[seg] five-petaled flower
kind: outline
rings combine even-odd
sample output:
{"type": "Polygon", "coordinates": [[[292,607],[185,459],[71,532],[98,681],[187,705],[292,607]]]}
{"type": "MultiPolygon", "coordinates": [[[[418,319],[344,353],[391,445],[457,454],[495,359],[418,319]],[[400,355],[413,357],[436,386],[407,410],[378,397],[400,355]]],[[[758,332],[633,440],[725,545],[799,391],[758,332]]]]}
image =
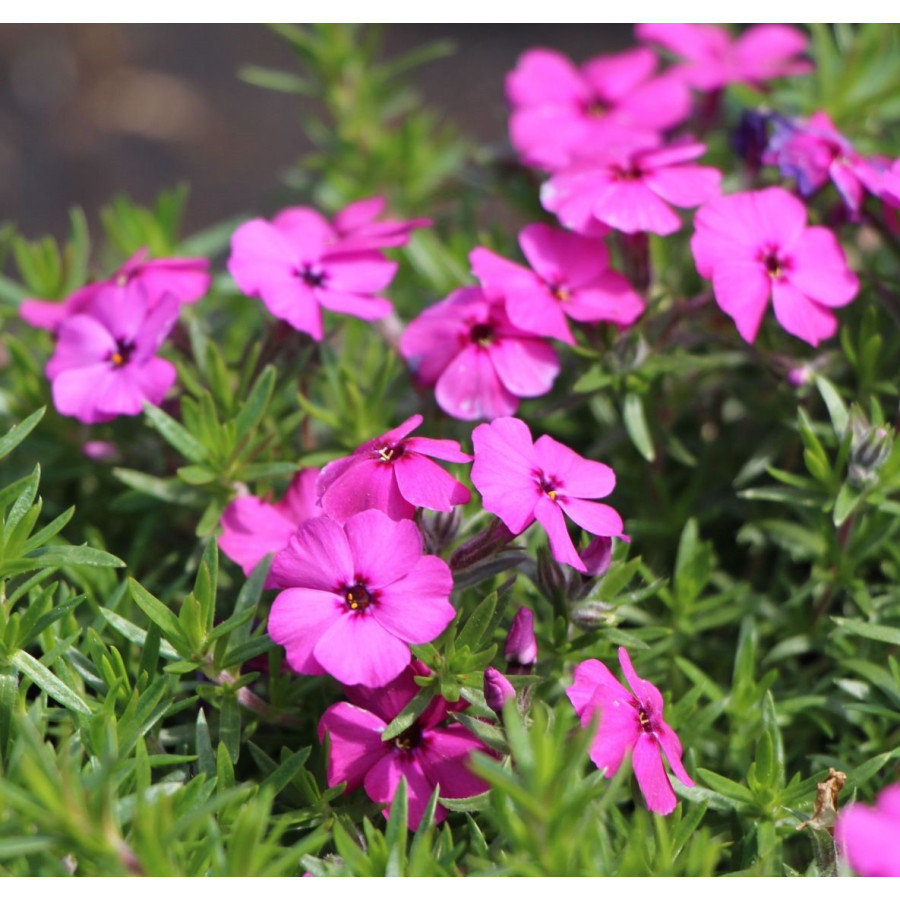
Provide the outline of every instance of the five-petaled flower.
{"type": "Polygon", "coordinates": [[[534,442],[527,425],[517,418],[501,417],[488,424],[479,425],[473,432],[474,460],[471,473],[473,483],[482,495],[484,508],[496,514],[514,534],[520,534],[537,519],[548,533],[551,549],[556,559],[585,573],[586,567],[576,550],[567,529],[565,515],[594,535],[624,537],[622,519],[612,507],[587,499],[607,496],[615,488],[615,475],[612,469],[603,463],[587,460],[546,434],[534,442]]]}
{"type": "Polygon", "coordinates": [[[574,683],[565,690],[584,728],[590,726],[599,715],[598,728],[590,749],[591,760],[610,777],[616,774],[627,752],[631,752],[633,771],[650,810],[663,815],[671,813],[678,802],[663,765],[663,754],[677,778],[688,787],[695,785],[681,764],[682,746],[676,733],[663,719],[664,702],[661,693],[652,683],[638,677],[626,649],[619,647],[618,658],[630,689],[625,688],[604,664],[596,660],[588,660],[576,666],[574,683]]]}
{"type": "Polygon", "coordinates": [[[330,674],[345,685],[382,686],[399,674],[411,659],[409,645],[425,643],[439,636],[456,614],[449,600],[453,584],[449,566],[436,556],[423,555],[422,537],[412,520],[395,521],[378,509],[368,509],[349,518],[343,526],[324,516],[305,521],[273,560],[269,583],[283,589],[275,599],[269,616],[268,631],[273,640],[286,648],[287,661],[295,672],[310,675],[330,674]]]}

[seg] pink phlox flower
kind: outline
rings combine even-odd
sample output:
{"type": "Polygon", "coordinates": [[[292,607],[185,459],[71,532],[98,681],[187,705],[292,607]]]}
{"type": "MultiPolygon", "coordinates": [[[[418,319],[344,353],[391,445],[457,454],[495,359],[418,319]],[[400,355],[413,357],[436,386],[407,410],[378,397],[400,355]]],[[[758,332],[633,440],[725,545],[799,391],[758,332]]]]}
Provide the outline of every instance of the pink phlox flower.
{"type": "MultiPolygon", "coordinates": [[[[382,741],[381,736],[390,722],[420,690],[414,680],[414,676],[430,674],[428,668],[414,660],[394,680],[376,691],[359,688],[347,688],[348,702],[337,703],[327,709],[320,720],[318,731],[320,742],[328,735],[330,742],[327,773],[329,787],[346,781],[348,792],[362,786],[373,801],[386,804],[392,801],[401,777],[407,780],[409,828],[417,829],[434,788],[440,784],[440,796],[453,799],[473,796],[488,791],[488,784],[468,771],[468,759],[474,751],[489,753],[488,749],[462,725],[446,721],[449,711],[465,707],[465,702],[449,705],[438,696],[408,729],[390,741],[382,741]]],[[[438,803],[434,820],[442,822],[448,811],[438,803]]]]}
{"type": "Polygon", "coordinates": [[[469,490],[428,457],[456,463],[470,463],[473,457],[461,451],[458,441],[407,436],[423,422],[422,415],[414,415],[394,429],[360,446],[351,456],[336,460],[325,466],[318,481],[318,493],[322,507],[329,516],[339,522],[344,522],[351,516],[366,509],[378,508],[395,520],[412,518],[417,507],[450,513],[454,506],[467,503],[470,498],[469,490]]]}
{"type": "Polygon", "coordinates": [[[686,60],[672,70],[696,88],[706,91],[716,90],[733,83],[743,83],[759,89],[767,81],[777,78],[810,73],[814,69],[811,62],[799,58],[808,48],[808,39],[799,29],[779,24],[754,25],[733,40],[727,29],[707,24],[682,24],[646,23],[636,26],[636,36],[643,41],[658,44],[686,60]]]}
{"type": "Polygon", "coordinates": [[[380,219],[386,207],[386,200],[382,197],[374,197],[352,203],[336,214],[333,223],[337,243],[344,250],[372,249],[404,246],[408,243],[412,231],[418,228],[430,227],[433,223],[429,218],[420,218],[406,220],[380,219]]]}
{"type": "Polygon", "coordinates": [[[670,205],[687,208],[696,206],[718,195],[722,175],[716,168],[692,164],[706,149],[702,143],[679,142],[666,147],[637,149],[605,153],[590,161],[583,161],[555,175],[541,187],[541,200],[544,207],[557,215],[563,226],[585,234],[598,222],[625,233],[650,232],[666,236],[680,229],[682,222],[670,205]]]}
{"type": "Polygon", "coordinates": [[[894,784],[881,791],[874,807],[855,802],[842,810],[838,815],[834,831],[835,839],[854,872],[861,876],[878,877],[900,877],[900,784],[894,784]]]}
{"type": "Polygon", "coordinates": [[[498,516],[514,534],[519,534],[537,520],[547,532],[554,557],[584,573],[587,569],[575,548],[564,521],[566,515],[590,534],[623,537],[623,520],[612,507],[587,498],[606,497],[615,487],[615,475],[610,466],[586,459],[546,434],[534,441],[527,425],[519,419],[503,417],[479,426],[473,431],[474,461],[472,468],[472,482],[482,495],[484,508],[498,516]]]}
{"type": "Polygon", "coordinates": [[[248,576],[265,555],[276,553],[286,547],[291,536],[302,523],[324,513],[317,501],[316,482],[319,475],[319,469],[305,469],[296,473],[282,499],[273,503],[251,496],[240,496],[227,505],[221,518],[222,532],[218,539],[219,549],[242,568],[248,576]]]}
{"type": "Polygon", "coordinates": [[[450,415],[465,420],[488,419],[516,412],[519,398],[539,396],[549,391],[560,369],[556,353],[546,340],[516,326],[509,320],[502,297],[490,297],[481,287],[467,287],[456,290],[444,300],[427,309],[408,325],[401,339],[400,349],[421,384],[434,387],[437,404],[450,415]]]}
{"type": "Polygon", "coordinates": [[[599,715],[599,724],[590,749],[591,760],[610,778],[616,774],[626,755],[630,751],[634,773],[650,810],[661,815],[671,814],[678,802],[663,764],[664,755],[674,775],[689,788],[695,785],[682,765],[682,746],[676,733],[663,719],[664,702],[660,691],[650,682],[639,678],[624,646],[618,649],[619,662],[630,689],[625,688],[612,674],[608,667],[597,660],[588,660],[576,666],[574,683],[565,690],[584,728],[589,727],[599,715]]]}
{"type": "Polygon", "coordinates": [[[837,321],[832,309],[849,304],[858,292],[859,280],[849,269],[842,249],[832,232],[822,227],[806,227],[807,211],[802,202],[781,188],[773,187],[761,191],[740,193],[715,199],[702,207],[695,216],[696,231],[690,242],[699,274],[712,281],[716,302],[734,321],[741,336],[750,343],[754,341],[771,297],[776,318],[785,330],[813,346],[835,334],[837,321]]]}
{"type": "Polygon", "coordinates": [[[783,177],[794,177],[801,196],[810,196],[831,180],[841,195],[849,210],[854,214],[858,213],[863,203],[866,191],[877,195],[881,181],[881,167],[876,160],[867,160],[856,151],[848,139],[838,132],[830,118],[823,112],[817,112],[804,124],[781,119],[776,120],[775,128],[763,158],[765,164],[778,166],[783,177]]]}
{"type": "Polygon", "coordinates": [[[521,56],[515,69],[507,76],[506,91],[512,110],[510,125],[511,142],[526,164],[554,171],[569,165],[585,153],[591,154],[604,147],[660,142],[661,132],[683,121],[691,111],[691,94],[680,79],[669,76],[653,77],[658,63],[656,55],[646,48],[636,48],[617,54],[595,57],[578,68],[564,55],[549,49],[531,49],[521,56]]]}
{"type": "Polygon", "coordinates": [[[84,312],[97,294],[114,289],[119,295],[118,303],[126,304],[132,302],[135,292],[144,292],[150,310],[166,295],[172,295],[182,304],[194,303],[206,294],[210,287],[209,261],[202,258],[177,258],[147,259],[147,249],[141,249],[125,262],[110,278],[88,284],[77,290],[62,302],[25,299],[20,306],[20,316],[33,327],[56,331],[64,318],[84,312]]]}
{"type": "Polygon", "coordinates": [[[228,269],[240,289],[247,295],[260,298],[273,315],[318,340],[323,336],[322,309],[354,316],[367,321],[378,319],[390,314],[393,308],[389,300],[374,295],[388,286],[396,272],[397,264],[386,259],[380,251],[368,247],[344,249],[333,226],[314,209],[297,207],[283,210],[271,222],[258,218],[243,224],[233,234],[228,269]]]}
{"type": "Polygon", "coordinates": [[[54,404],[61,414],[74,417],[87,424],[106,422],[119,416],[141,414],[145,402],[157,406],[177,379],[175,365],[155,355],[177,320],[180,304],[175,295],[166,295],[151,308],[146,291],[138,288],[126,298],[111,285],[93,295],[82,312],[65,318],[59,326],[55,352],[46,367],[47,377],[51,379],[54,404]]]}
{"type": "Polygon", "coordinates": [[[343,526],[323,515],[304,522],[272,561],[271,583],[283,589],[274,602],[269,616],[268,631],[273,640],[286,648],[287,661],[295,672],[316,676],[327,672],[345,685],[382,686],[397,676],[410,661],[409,645],[428,642],[440,635],[456,614],[449,600],[453,585],[448,565],[437,557],[423,554],[422,538],[413,521],[395,521],[378,509],[368,509],[349,518],[343,526]]]}
{"type": "Polygon", "coordinates": [[[511,323],[525,331],[575,344],[575,340],[567,322],[567,317],[582,322],[610,321],[622,327],[630,325],[644,312],[645,304],[623,275],[609,268],[609,253],[602,240],[559,230],[543,224],[531,224],[520,232],[519,243],[531,269],[508,260],[484,248],[476,248],[470,255],[472,271],[489,294],[502,297],[511,323]]]}

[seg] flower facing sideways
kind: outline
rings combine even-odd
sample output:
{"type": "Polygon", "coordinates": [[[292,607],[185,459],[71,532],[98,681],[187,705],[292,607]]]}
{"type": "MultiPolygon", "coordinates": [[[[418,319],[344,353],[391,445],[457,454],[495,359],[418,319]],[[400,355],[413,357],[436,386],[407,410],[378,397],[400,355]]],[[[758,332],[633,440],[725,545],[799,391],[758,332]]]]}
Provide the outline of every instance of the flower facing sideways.
{"type": "Polygon", "coordinates": [[[681,764],[682,748],[676,733],[663,719],[664,702],[661,693],[652,683],[638,677],[626,649],[619,647],[618,658],[630,689],[625,688],[604,664],[596,660],[587,660],[575,668],[575,681],[566,691],[584,727],[589,727],[599,714],[599,725],[590,750],[591,760],[611,778],[617,772],[626,754],[631,753],[634,772],[649,809],[653,812],[664,815],[671,813],[678,802],[663,765],[664,755],[676,777],[688,787],[695,785],[681,764]]]}
{"type": "Polygon", "coordinates": [[[413,521],[394,521],[378,509],[369,509],[349,518],[343,526],[324,516],[305,521],[273,561],[270,580],[284,590],[276,597],[269,616],[268,631],[273,640],[286,648],[287,662],[296,673],[311,675],[330,674],[345,685],[381,686],[398,676],[411,659],[409,645],[425,643],[439,636],[456,614],[449,600],[453,585],[449,566],[438,557],[422,554],[422,538],[413,521]]]}

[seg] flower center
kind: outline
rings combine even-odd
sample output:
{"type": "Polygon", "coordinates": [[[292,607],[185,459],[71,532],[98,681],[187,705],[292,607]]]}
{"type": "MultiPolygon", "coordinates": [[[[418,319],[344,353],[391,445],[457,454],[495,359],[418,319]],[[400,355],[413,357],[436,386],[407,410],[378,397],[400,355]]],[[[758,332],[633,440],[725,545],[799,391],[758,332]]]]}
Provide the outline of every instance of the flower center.
{"type": "Polygon", "coordinates": [[[616,179],[620,181],[633,181],[638,180],[643,177],[643,172],[637,164],[633,163],[629,167],[618,166],[613,169],[613,174],[616,179]]]}
{"type": "Polygon", "coordinates": [[[394,746],[399,750],[405,752],[411,751],[420,745],[422,741],[422,730],[420,725],[415,721],[411,726],[394,739],[394,746]]]}
{"type": "Polygon", "coordinates": [[[543,473],[538,473],[537,479],[539,490],[547,496],[551,500],[556,502],[558,497],[558,493],[561,486],[560,482],[553,476],[544,476],[543,473]]]}
{"type": "Polygon", "coordinates": [[[124,366],[128,363],[135,348],[134,341],[126,341],[122,339],[117,339],[116,344],[116,349],[110,354],[109,359],[114,368],[120,368],[124,366]]]}
{"type": "Polygon", "coordinates": [[[639,716],[639,723],[642,730],[648,734],[653,732],[653,727],[649,716],[642,705],[638,707],[639,716]]]}
{"type": "Polygon", "coordinates": [[[352,611],[362,611],[368,608],[374,599],[365,586],[358,583],[344,589],[344,599],[348,609],[352,611]]]}
{"type": "Polygon", "coordinates": [[[308,264],[304,264],[303,266],[295,269],[294,274],[310,287],[319,287],[323,286],[326,280],[326,273],[321,269],[315,266],[308,264]]]}
{"type": "Polygon", "coordinates": [[[782,280],[786,274],[792,267],[791,260],[780,253],[777,247],[770,245],[760,250],[757,257],[769,277],[774,280],[782,280]]]}
{"type": "Polygon", "coordinates": [[[548,286],[551,293],[556,299],[563,302],[568,301],[571,297],[570,291],[566,286],[558,284],[550,284],[548,286]]]}
{"type": "Polygon", "coordinates": [[[587,116],[597,118],[604,116],[607,112],[607,108],[601,100],[597,98],[593,98],[584,105],[584,111],[587,116]]]}
{"type": "Polygon", "coordinates": [[[471,328],[469,335],[471,342],[483,347],[490,346],[494,339],[494,327],[489,323],[478,323],[471,328]]]}
{"type": "Polygon", "coordinates": [[[402,442],[397,444],[389,444],[377,450],[380,461],[387,463],[394,461],[403,455],[404,449],[402,442]]]}

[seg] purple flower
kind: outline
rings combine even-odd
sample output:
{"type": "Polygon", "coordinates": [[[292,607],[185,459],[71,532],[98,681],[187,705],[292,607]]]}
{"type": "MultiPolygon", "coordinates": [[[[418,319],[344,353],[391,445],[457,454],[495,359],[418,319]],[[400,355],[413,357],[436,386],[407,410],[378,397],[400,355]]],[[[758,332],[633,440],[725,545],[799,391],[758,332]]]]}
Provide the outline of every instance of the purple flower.
{"type": "Polygon", "coordinates": [[[761,191],[741,193],[715,199],[702,207],[695,216],[696,231],[690,242],[699,274],[712,281],[716,302],[734,321],[741,336],[751,344],[755,339],[771,297],[777,321],[790,333],[814,346],[835,334],[837,321],[832,309],[850,304],[859,289],[858,279],[848,268],[844,254],[834,235],[824,227],[806,227],[807,212],[802,202],[781,188],[773,187],[761,191]]]}
{"type": "Polygon", "coordinates": [[[409,241],[411,232],[415,229],[432,226],[432,221],[424,217],[411,220],[379,220],[386,207],[385,197],[374,197],[352,203],[339,212],[332,221],[337,240],[342,249],[372,249],[403,246],[409,241]]]}
{"type": "Polygon", "coordinates": [[[671,813],[678,802],[663,765],[663,754],[677,778],[687,786],[695,786],[681,763],[682,746],[675,732],[663,719],[664,702],[660,691],[651,683],[638,677],[626,649],[620,646],[618,653],[619,662],[631,691],[621,685],[604,664],[596,660],[588,660],[576,666],[574,683],[565,690],[584,727],[589,727],[599,713],[599,725],[590,750],[591,759],[610,778],[617,772],[626,754],[631,751],[633,770],[650,811],[663,815],[671,813]]]}
{"type": "Polygon", "coordinates": [[[434,385],[436,399],[440,407],[450,415],[463,420],[488,419],[516,412],[519,398],[539,396],[549,391],[559,370],[559,363],[555,352],[546,341],[515,326],[507,316],[502,298],[489,296],[480,287],[466,287],[455,291],[443,301],[427,309],[407,326],[400,343],[401,353],[416,373],[418,381],[427,386],[434,385]]]}
{"type": "Polygon", "coordinates": [[[433,457],[455,463],[469,463],[473,457],[462,452],[457,441],[407,436],[423,422],[422,415],[414,415],[396,428],[360,446],[351,456],[333,461],[324,467],[317,485],[321,505],[329,516],[339,522],[344,522],[351,516],[366,509],[375,508],[398,520],[412,517],[417,506],[449,513],[454,506],[468,503],[470,491],[427,457],[433,457]]]}
{"type": "Polygon", "coordinates": [[[646,305],[622,274],[609,269],[609,253],[602,240],[562,231],[543,224],[531,224],[520,233],[519,243],[531,269],[505,259],[484,248],[476,248],[470,255],[471,268],[487,293],[503,297],[508,316],[513,325],[534,334],[555,338],[571,344],[576,343],[565,317],[584,322],[609,321],[621,326],[631,325],[644,311],[646,305]]]}
{"type": "Polygon", "coordinates": [[[521,670],[528,670],[536,663],[538,656],[538,648],[534,628],[534,620],[532,610],[526,607],[520,607],[514,616],[504,646],[504,657],[506,661],[521,670]]]}
{"type": "Polygon", "coordinates": [[[679,207],[694,207],[718,195],[722,175],[716,168],[689,164],[705,152],[705,145],[698,143],[681,143],[665,147],[610,151],[574,165],[551,178],[541,189],[541,200],[544,207],[557,215],[564,227],[587,234],[600,223],[626,233],[649,232],[666,236],[680,229],[682,222],[669,204],[679,207]]]}
{"type": "Polygon", "coordinates": [[[586,499],[607,496],[615,488],[615,475],[612,469],[603,463],[587,460],[546,434],[534,442],[526,424],[518,419],[505,417],[478,426],[473,432],[475,458],[472,468],[472,482],[482,495],[484,508],[498,516],[515,535],[521,533],[537,519],[547,532],[554,558],[585,573],[586,566],[579,556],[566,527],[566,515],[587,531],[596,535],[623,537],[623,520],[612,507],[586,499]]]}
{"type": "Polygon", "coordinates": [[[486,705],[493,711],[499,715],[502,711],[507,701],[516,697],[515,689],[508,679],[494,667],[489,667],[484,671],[483,686],[483,691],[486,705]]]}
{"type": "Polygon", "coordinates": [[[275,553],[286,547],[291,536],[302,523],[324,513],[317,503],[316,482],[319,475],[319,469],[304,469],[295,475],[283,498],[275,503],[270,503],[253,496],[238,497],[226,506],[221,519],[223,531],[218,539],[219,549],[240,566],[248,576],[262,558],[271,553],[275,553]]]}
{"type": "Polygon", "coordinates": [[[439,636],[456,614],[449,598],[453,585],[450,570],[440,558],[422,554],[422,539],[416,526],[409,520],[394,521],[378,509],[370,509],[349,518],[343,526],[324,516],[303,523],[272,563],[271,579],[282,589],[270,611],[268,630],[273,640],[286,648],[288,662],[295,672],[310,675],[330,674],[345,685],[381,686],[398,676],[410,660],[409,644],[425,643],[439,636]]]}
{"type": "Polygon", "coordinates": [[[835,823],[834,836],[850,866],[858,875],[874,877],[900,877],[900,783],[884,788],[873,807],[860,803],[851,804],[840,812],[835,823]]]}
{"type": "Polygon", "coordinates": [[[640,40],[659,44],[687,61],[676,67],[675,73],[697,88],[706,91],[716,90],[732,83],[743,83],[757,88],[770,79],[809,73],[814,68],[810,62],[798,58],[807,48],[808,40],[801,30],[785,25],[767,24],[750,27],[735,40],[721,27],[705,24],[681,24],[648,23],[637,25],[636,34],[640,40]]]}
{"type": "Polygon", "coordinates": [[[173,295],[178,302],[186,304],[195,302],[208,292],[211,281],[208,260],[200,258],[182,258],[146,259],[147,249],[142,249],[123,264],[109,279],[91,283],[79,289],[62,302],[35,300],[24,300],[20,307],[20,316],[34,327],[55,331],[67,317],[84,312],[98,294],[112,290],[117,294],[116,304],[123,305],[145,302],[134,298],[137,293],[144,294],[150,311],[165,295],[173,295]]]}
{"type": "Polygon", "coordinates": [[[653,77],[658,63],[656,55],[645,47],[611,55],[595,57],[579,68],[562,54],[546,49],[531,49],[521,56],[515,69],[507,76],[506,93],[513,110],[510,122],[510,140],[525,163],[554,171],[569,165],[581,155],[593,153],[604,147],[658,142],[661,132],[684,120],[692,110],[690,92],[680,79],[669,76],[653,77]]]}
{"type": "MultiPolygon", "coordinates": [[[[464,702],[451,707],[440,697],[432,701],[423,714],[405,731],[389,742],[381,739],[386,727],[418,692],[414,677],[431,674],[424,665],[415,660],[392,681],[378,690],[347,688],[348,702],[337,703],[327,709],[320,720],[318,731],[320,742],[328,735],[330,740],[327,779],[330,787],[347,781],[347,791],[363,787],[370,798],[379,803],[391,803],[401,778],[407,779],[409,828],[417,829],[435,786],[440,785],[440,797],[463,798],[486,792],[489,785],[468,771],[467,764],[473,751],[490,751],[461,724],[446,722],[448,710],[466,706],[464,702]]],[[[439,804],[435,812],[435,822],[444,821],[447,810],[439,804]]]]}
{"type": "Polygon", "coordinates": [[[344,249],[333,226],[315,210],[299,207],[284,210],[270,222],[260,219],[251,220],[238,228],[232,237],[228,268],[239,288],[249,296],[259,297],[273,315],[318,340],[323,336],[322,309],[348,314],[367,321],[384,317],[394,310],[390,301],[373,295],[385,288],[393,278],[398,264],[386,259],[378,250],[356,247],[344,249]]]}
{"type": "Polygon", "coordinates": [[[54,404],[61,414],[74,417],[87,424],[106,422],[119,416],[140,414],[146,402],[157,406],[176,380],[176,369],[172,363],[155,355],[177,320],[180,305],[175,295],[166,295],[151,308],[146,290],[136,289],[124,303],[120,292],[109,285],[92,297],[82,312],[64,319],[59,326],[55,352],[46,367],[46,375],[51,379],[54,404]]]}

